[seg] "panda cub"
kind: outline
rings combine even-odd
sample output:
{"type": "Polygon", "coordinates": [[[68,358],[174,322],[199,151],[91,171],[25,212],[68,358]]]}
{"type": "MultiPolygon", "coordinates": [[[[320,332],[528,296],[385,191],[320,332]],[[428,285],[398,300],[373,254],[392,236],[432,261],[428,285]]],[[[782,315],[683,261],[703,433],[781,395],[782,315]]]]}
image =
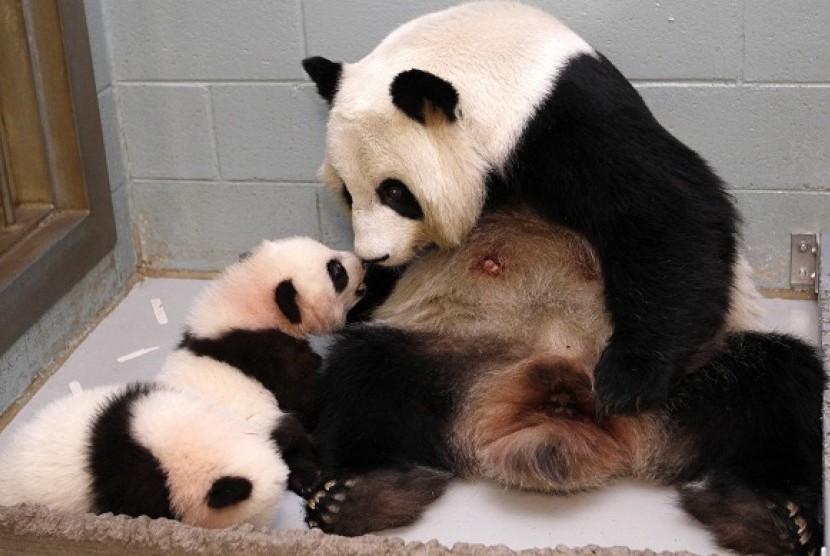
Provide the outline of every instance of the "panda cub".
{"type": "Polygon", "coordinates": [[[262,434],[273,438],[292,472],[290,487],[299,492],[299,485],[308,483],[317,470],[303,421],[309,419],[315,412],[317,371],[321,360],[309,343],[309,336],[327,334],[343,326],[348,312],[365,293],[363,265],[353,253],[333,250],[312,239],[299,237],[276,241],[264,241],[240,261],[226,269],[223,276],[211,284],[196,301],[187,318],[185,331],[179,347],[167,360],[158,378],[160,382],[193,390],[233,412],[262,434]]]}
{"type": "Polygon", "coordinates": [[[277,241],[265,241],[206,288],[192,308],[179,349],[169,356],[156,382],[98,388],[55,401],[19,430],[0,458],[0,504],[33,503],[68,511],[106,512],[176,518],[188,524],[207,527],[223,527],[244,522],[267,525],[287,485],[299,491],[298,483],[314,481],[319,469],[302,424],[290,411],[309,416],[313,411],[313,390],[320,358],[309,347],[309,335],[327,333],[343,325],[347,313],[364,292],[363,267],[354,254],[334,251],[307,237],[277,241]]]}
{"type": "Polygon", "coordinates": [[[177,519],[189,525],[216,528],[247,522],[260,526],[267,525],[284,492],[289,472],[271,440],[255,433],[253,427],[231,413],[199,396],[153,383],[134,383],[90,389],[55,401],[17,431],[7,448],[0,456],[0,505],[39,504],[61,511],[107,513],[177,519]]]}
{"type": "Polygon", "coordinates": [[[442,492],[452,476],[488,478],[510,487],[558,494],[598,487],[625,476],[678,487],[681,505],[710,530],[724,547],[750,553],[808,553],[822,544],[821,412],[824,372],[814,349],[792,337],[761,331],[748,265],[739,263],[726,321],[716,335],[700,350],[662,408],[633,415],[604,414],[595,391],[592,371],[614,331],[604,302],[601,264],[589,242],[575,232],[552,224],[532,210],[518,208],[487,212],[460,248],[423,253],[409,267],[372,322],[344,329],[328,351],[320,384],[320,416],[313,433],[325,471],[308,503],[308,523],[329,532],[351,535],[412,523],[442,492]]]}
{"type": "MultiPolygon", "coordinates": [[[[302,61],[305,69],[330,107],[321,180],[350,207],[357,255],[388,268],[406,264],[423,246],[458,247],[481,216],[499,205],[526,203],[548,221],[569,227],[587,238],[601,263],[607,304],[614,332],[596,363],[595,380],[600,406],[617,413],[659,407],[700,349],[725,324],[738,260],[738,213],[723,183],[699,155],[675,138],[656,120],[637,91],[608,60],[567,27],[540,9],[514,2],[471,2],[420,17],[394,30],[366,57],[353,63],[339,63],[317,56],[302,61]]],[[[395,279],[394,273],[378,271],[379,282],[386,286],[395,279]]]]}

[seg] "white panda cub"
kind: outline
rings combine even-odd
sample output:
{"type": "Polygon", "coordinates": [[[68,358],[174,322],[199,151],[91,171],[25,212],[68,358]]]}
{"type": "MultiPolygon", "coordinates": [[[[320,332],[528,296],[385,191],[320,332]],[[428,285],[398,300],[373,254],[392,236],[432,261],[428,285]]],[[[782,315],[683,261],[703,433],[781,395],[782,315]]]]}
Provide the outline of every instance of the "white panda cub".
{"type": "Polygon", "coordinates": [[[159,377],[160,382],[194,390],[238,415],[256,430],[275,441],[291,471],[290,487],[298,493],[302,485],[312,483],[318,471],[305,428],[314,411],[318,367],[322,361],[309,344],[309,336],[326,334],[344,326],[349,309],[365,294],[363,265],[354,253],[333,250],[310,238],[298,237],[277,241],[264,241],[209,286],[194,304],[187,319],[185,332],[178,349],[168,358],[159,377]]]}
{"type": "Polygon", "coordinates": [[[266,525],[282,497],[289,471],[270,440],[252,432],[252,427],[226,410],[199,396],[153,383],[134,383],[95,388],[59,399],[39,412],[34,419],[18,430],[0,457],[0,506],[23,503],[44,505],[54,510],[174,518],[195,526],[217,528],[248,522],[260,526],[266,525]]]}

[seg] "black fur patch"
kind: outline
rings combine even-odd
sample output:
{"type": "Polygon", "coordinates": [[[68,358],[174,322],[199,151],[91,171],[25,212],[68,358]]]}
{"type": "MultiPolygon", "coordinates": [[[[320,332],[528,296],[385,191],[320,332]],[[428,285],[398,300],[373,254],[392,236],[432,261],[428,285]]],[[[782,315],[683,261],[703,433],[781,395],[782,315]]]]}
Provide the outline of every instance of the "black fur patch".
{"type": "Polygon", "coordinates": [[[279,423],[272,432],[271,437],[279,448],[283,459],[290,470],[288,482],[289,489],[303,497],[308,497],[312,488],[318,481],[320,474],[319,456],[314,448],[305,428],[299,419],[291,414],[286,414],[281,418],[279,423]]]}
{"type": "Polygon", "coordinates": [[[391,208],[397,213],[402,216],[409,219],[418,220],[422,219],[424,215],[422,208],[415,197],[404,183],[396,179],[385,179],[378,187],[376,192],[381,203],[391,208]]]}
{"type": "Polygon", "coordinates": [[[130,434],[130,425],[132,418],[132,407],[140,398],[154,391],[155,386],[144,383],[136,383],[128,386],[126,390],[109,401],[93,423],[89,448],[89,470],[92,477],[92,487],[95,512],[121,514],[132,516],[146,515],[152,518],[164,517],[174,518],[170,505],[170,495],[166,482],[166,476],[155,456],[145,447],[137,442],[130,434]]]}
{"type": "Polygon", "coordinates": [[[408,462],[447,470],[451,463],[450,451],[444,436],[457,408],[458,394],[463,382],[458,376],[467,368],[450,352],[439,356],[431,355],[424,350],[429,344],[422,337],[384,326],[364,325],[348,328],[337,335],[327,357],[319,385],[320,415],[313,436],[325,467],[335,469],[371,468],[392,463],[408,462]]]}
{"type": "Polygon", "coordinates": [[[317,56],[307,58],[302,61],[302,65],[305,71],[316,85],[319,95],[331,105],[338,88],[342,72],[342,64],[337,62],[333,62],[325,58],[317,56]]]}
{"type": "Polygon", "coordinates": [[[349,281],[348,273],[342,263],[338,260],[333,258],[326,264],[327,272],[332,282],[335,292],[339,293],[343,292],[348,285],[349,281]]]}
{"type": "Polygon", "coordinates": [[[288,320],[293,324],[300,324],[302,319],[301,312],[297,303],[297,291],[291,279],[281,281],[275,289],[274,296],[276,302],[279,308],[288,320]]]}
{"type": "Polygon", "coordinates": [[[717,332],[728,311],[739,216],[722,183],[700,156],[677,140],[657,122],[636,90],[605,58],[583,55],[573,58],[560,72],[549,95],[539,106],[510,157],[504,173],[491,172],[488,182],[488,202],[491,207],[498,201],[528,203],[543,216],[585,235],[599,255],[604,277],[607,305],[613,316],[614,333],[606,353],[596,371],[597,391],[605,408],[625,411],[662,405],[674,381],[685,371],[692,355],[717,332]]]}
{"type": "Polygon", "coordinates": [[[441,111],[449,122],[456,122],[455,112],[459,99],[458,93],[453,85],[447,81],[431,73],[416,68],[399,73],[394,79],[390,87],[390,92],[393,104],[413,119],[422,124],[426,124],[426,108],[425,103],[429,103],[434,108],[441,111]]]}
{"type": "Polygon", "coordinates": [[[206,502],[209,507],[217,509],[228,507],[250,498],[253,488],[253,484],[247,478],[234,476],[225,476],[216,480],[212,485],[210,490],[206,496],[206,502]]]}
{"type": "Polygon", "coordinates": [[[258,381],[276,397],[282,410],[300,412],[304,417],[312,413],[316,394],[317,370],[320,365],[320,358],[304,340],[297,339],[278,330],[271,329],[254,331],[246,330],[234,330],[214,339],[196,337],[186,332],[179,346],[187,349],[196,355],[209,357],[232,366],[258,381]]]}
{"type": "Polygon", "coordinates": [[[827,379],[815,349],[795,338],[781,334],[748,332],[729,335],[723,349],[714,359],[680,381],[667,406],[675,449],[687,453],[686,464],[674,481],[680,487],[682,506],[711,530],[723,546],[748,553],[783,554],[806,554],[821,547],[823,538],[822,467],[822,398],[827,379]]]}
{"type": "Polygon", "coordinates": [[[734,470],[756,487],[784,490],[796,484],[814,485],[819,493],[821,484],[822,396],[825,385],[825,373],[814,348],[793,337],[779,334],[746,332],[731,334],[722,350],[713,360],[682,379],[668,404],[672,421],[685,435],[698,443],[697,457],[688,466],[683,480],[692,480],[699,475],[720,468],[734,470]]]}
{"type": "Polygon", "coordinates": [[[385,301],[392,291],[406,267],[387,267],[376,265],[369,265],[366,269],[364,280],[366,287],[366,294],[352,308],[347,315],[347,322],[351,323],[369,321],[373,311],[385,301]]]}

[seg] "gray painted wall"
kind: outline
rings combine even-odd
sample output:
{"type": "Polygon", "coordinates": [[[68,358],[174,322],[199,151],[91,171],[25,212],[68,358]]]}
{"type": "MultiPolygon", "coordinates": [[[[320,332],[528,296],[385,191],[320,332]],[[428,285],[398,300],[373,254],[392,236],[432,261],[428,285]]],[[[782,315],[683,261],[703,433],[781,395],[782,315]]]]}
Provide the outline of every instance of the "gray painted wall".
{"type": "MultiPolygon", "coordinates": [[[[348,225],[333,208],[314,176],[322,157],[326,108],[301,70],[300,59],[317,54],[348,62],[360,58],[397,25],[417,15],[454,4],[445,0],[380,1],[376,0],[249,0],[243,3],[220,0],[87,0],[97,41],[94,48],[112,145],[113,165],[126,173],[141,264],[153,269],[216,270],[262,237],[305,233],[342,247],[350,244],[348,225]]],[[[665,0],[652,2],[608,0],[537,0],[533,2],[558,16],[611,59],[636,85],[658,117],[675,134],[706,157],[731,186],[746,219],[746,247],[760,286],[787,287],[790,233],[830,230],[830,33],[830,3],[822,0],[779,1],[775,0],[665,0]]]]}

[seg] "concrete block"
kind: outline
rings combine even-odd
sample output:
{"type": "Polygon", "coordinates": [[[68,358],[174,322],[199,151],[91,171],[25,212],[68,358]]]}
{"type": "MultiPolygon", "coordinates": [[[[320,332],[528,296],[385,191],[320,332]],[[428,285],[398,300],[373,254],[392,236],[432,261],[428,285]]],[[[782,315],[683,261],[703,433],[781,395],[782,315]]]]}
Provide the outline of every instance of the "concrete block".
{"type": "Polygon", "coordinates": [[[169,182],[138,182],[133,185],[134,217],[141,240],[142,264],[153,269],[207,271],[220,269],[236,260],[238,256],[265,238],[274,239],[296,235],[308,236],[319,240],[321,236],[317,208],[316,187],[305,184],[264,184],[169,182]]]}
{"type": "Polygon", "coordinates": [[[578,33],[595,48],[604,54],[629,79],[652,80],[659,79],[666,80],[737,79],[740,75],[742,48],[742,2],[735,0],[705,0],[694,2],[679,0],[664,0],[659,2],[635,3],[609,0],[536,0],[531,2],[557,17],[578,33]]]}
{"type": "Polygon", "coordinates": [[[802,190],[806,189],[827,190],[830,185],[830,88],[800,87],[717,86],[684,87],[640,86],[640,91],[660,122],[679,138],[706,158],[727,182],[735,189],[802,190]]]}
{"type": "Polygon", "coordinates": [[[247,85],[218,85],[210,87],[213,99],[221,176],[226,180],[316,181],[316,172],[323,160],[325,124],[327,116],[327,107],[312,85],[267,84],[247,85]]]}
{"type": "Polygon", "coordinates": [[[746,46],[744,76],[744,81],[807,82],[830,83],[830,31],[830,3],[819,0],[810,0],[798,2],[784,2],[773,0],[754,0],[745,3],[745,40],[746,46]]]}
{"type": "MultiPolygon", "coordinates": [[[[635,4],[605,0],[536,0],[527,2],[542,8],[565,22],[605,55],[630,79],[735,79],[739,78],[742,51],[741,26],[741,1],[705,0],[693,3],[676,0],[635,4]]],[[[420,15],[457,4],[448,0],[424,0],[402,3],[385,2],[305,0],[304,6],[307,49],[308,55],[320,55],[343,61],[356,61],[370,52],[379,41],[400,24],[420,15]]]]}
{"type": "Polygon", "coordinates": [[[251,0],[241,3],[222,0],[180,0],[173,2],[166,0],[107,0],[106,8],[111,30],[115,71],[119,80],[142,80],[295,79],[301,77],[302,48],[299,0],[251,0]]]}
{"type": "Polygon", "coordinates": [[[112,83],[112,72],[107,29],[104,13],[103,0],[84,0],[84,6],[93,64],[96,86],[96,90],[100,92],[112,83]]]}
{"type": "Polygon", "coordinates": [[[210,121],[211,117],[207,89],[201,86],[169,85],[148,86],[144,85],[120,85],[117,90],[122,109],[123,126],[132,178],[166,178],[187,179],[214,178],[217,173],[212,133],[210,121]]]}
{"type": "Polygon", "coordinates": [[[110,87],[98,94],[99,108],[110,183],[112,191],[120,187],[127,181],[127,171],[125,162],[122,129],[117,107],[115,88],[110,87]]]}
{"type": "Polygon", "coordinates": [[[830,227],[830,194],[815,192],[767,191],[735,191],[734,195],[744,218],[744,240],[747,256],[755,271],[754,275],[755,281],[760,287],[781,288],[789,288],[790,233],[817,233],[826,232],[830,227]]]}

